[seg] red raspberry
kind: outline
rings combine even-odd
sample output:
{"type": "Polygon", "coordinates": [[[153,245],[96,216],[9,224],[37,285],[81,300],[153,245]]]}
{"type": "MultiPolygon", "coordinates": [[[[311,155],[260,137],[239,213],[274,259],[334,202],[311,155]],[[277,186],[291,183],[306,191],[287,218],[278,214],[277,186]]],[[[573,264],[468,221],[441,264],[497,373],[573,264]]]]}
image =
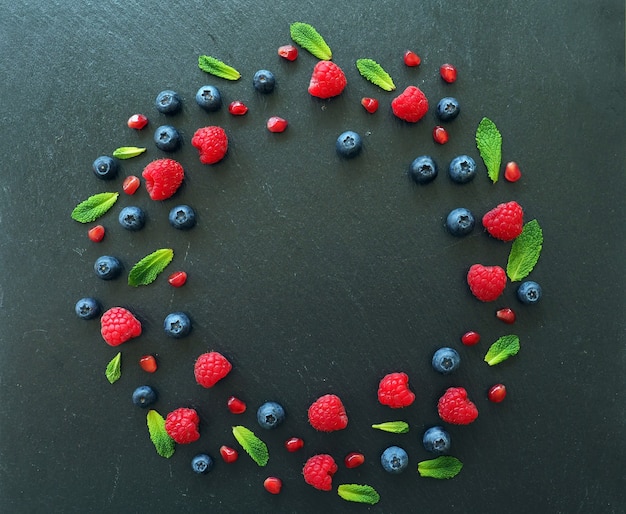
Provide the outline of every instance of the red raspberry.
{"type": "Polygon", "coordinates": [[[473,295],[478,299],[484,302],[495,301],[502,293],[506,285],[507,279],[505,270],[499,266],[484,266],[480,264],[473,264],[470,268],[467,274],[467,282],[473,295]]]}
{"type": "Polygon", "coordinates": [[[505,241],[511,241],[521,234],[523,227],[523,209],[517,202],[513,201],[500,204],[485,214],[482,219],[483,226],[492,237],[505,241]]]}
{"type": "Polygon", "coordinates": [[[228,375],[232,368],[232,365],[220,352],[212,351],[199,356],[195,363],[194,370],[195,377],[198,384],[206,388],[212,387],[219,381],[228,375]]]}
{"type": "Polygon", "coordinates": [[[164,200],[171,197],[178,189],[183,182],[184,174],[184,170],[181,164],[172,159],[166,158],[156,160],[148,164],[143,170],[142,175],[145,180],[145,185],[151,199],[154,200],[164,200]]]}
{"type": "Polygon", "coordinates": [[[141,335],[142,329],[141,324],[129,310],[121,307],[113,307],[106,311],[101,318],[101,333],[106,343],[112,346],[117,346],[131,339],[141,335]]]}
{"type": "Polygon", "coordinates": [[[308,91],[312,96],[324,99],[336,96],[342,93],[347,84],[347,80],[344,73],[340,67],[331,61],[319,61],[314,68],[309,84],[308,91]]]}
{"type": "Polygon", "coordinates": [[[417,86],[408,86],[402,93],[392,100],[391,104],[393,113],[399,118],[408,122],[416,122],[425,116],[428,111],[429,106],[428,101],[424,93],[417,86]]]}
{"type": "Polygon", "coordinates": [[[317,489],[325,491],[330,491],[332,488],[332,477],[338,469],[338,467],[333,457],[327,454],[318,454],[308,459],[303,468],[303,474],[306,483],[317,489]]]}
{"type": "Polygon", "coordinates": [[[168,434],[176,443],[183,444],[187,444],[198,440],[200,436],[198,429],[199,421],[199,417],[195,409],[188,408],[179,408],[167,414],[165,421],[165,429],[168,434]]]}
{"type": "Polygon", "coordinates": [[[224,128],[217,126],[208,126],[199,129],[195,132],[191,142],[194,147],[198,149],[201,163],[205,164],[214,164],[222,160],[226,155],[228,148],[228,138],[224,128]]]}
{"type": "Polygon", "coordinates": [[[448,423],[459,425],[466,425],[474,421],[478,416],[478,410],[474,403],[469,400],[467,396],[467,391],[461,387],[453,387],[447,389],[443,396],[438,400],[438,412],[441,419],[448,423]]]}
{"type": "Polygon", "coordinates": [[[406,407],[412,404],[415,398],[415,394],[409,389],[408,384],[409,379],[407,374],[403,372],[396,372],[388,374],[380,381],[378,391],[378,399],[381,404],[386,405],[392,408],[399,408],[406,407]]]}
{"type": "Polygon", "coordinates": [[[345,429],[348,423],[348,418],[343,404],[340,398],[333,394],[327,394],[317,399],[308,409],[308,418],[310,423],[317,431],[328,432],[345,429]]]}

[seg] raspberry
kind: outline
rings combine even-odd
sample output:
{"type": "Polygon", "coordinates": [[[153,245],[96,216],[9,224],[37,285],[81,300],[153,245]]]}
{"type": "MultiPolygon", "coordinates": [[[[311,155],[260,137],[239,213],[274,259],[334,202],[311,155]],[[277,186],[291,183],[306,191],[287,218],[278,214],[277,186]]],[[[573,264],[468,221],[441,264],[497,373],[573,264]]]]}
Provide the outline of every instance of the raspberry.
{"type": "Polygon", "coordinates": [[[392,100],[391,104],[394,115],[403,120],[414,123],[418,121],[425,116],[428,111],[429,106],[428,101],[424,93],[417,86],[408,86],[402,93],[392,100]]]}
{"type": "Polygon", "coordinates": [[[317,399],[308,409],[308,418],[310,423],[317,431],[328,432],[345,429],[348,423],[348,418],[343,404],[340,398],[333,394],[327,394],[317,399]]]}
{"type": "Polygon", "coordinates": [[[226,154],[228,149],[228,138],[224,128],[217,126],[208,126],[199,129],[195,132],[191,142],[194,147],[198,149],[200,160],[203,164],[214,164],[222,160],[226,154]]]}
{"type": "Polygon", "coordinates": [[[220,380],[227,376],[232,369],[232,365],[223,355],[216,351],[212,351],[199,356],[195,363],[194,370],[195,377],[198,384],[206,388],[212,387],[220,380]]]}
{"type": "Polygon", "coordinates": [[[149,195],[152,200],[164,200],[171,197],[178,189],[182,183],[184,176],[184,170],[181,164],[172,159],[165,158],[153,161],[144,168],[142,175],[145,180],[145,185],[149,195]]]}
{"type": "Polygon", "coordinates": [[[327,454],[317,454],[308,459],[303,468],[303,473],[305,482],[317,489],[325,491],[330,491],[332,488],[332,477],[338,469],[338,467],[333,457],[327,454]]]}
{"type": "Polygon", "coordinates": [[[165,421],[165,429],[168,434],[176,443],[183,444],[187,444],[198,440],[200,436],[198,429],[199,421],[199,417],[195,409],[187,408],[179,408],[167,414],[165,421]]]}
{"type": "Polygon", "coordinates": [[[392,408],[399,408],[406,407],[412,404],[415,398],[415,394],[409,389],[408,384],[409,379],[406,373],[402,372],[389,373],[380,381],[378,391],[378,399],[381,404],[386,405],[392,408]]]}
{"type": "Polygon", "coordinates": [[[341,94],[347,84],[347,80],[343,71],[338,65],[331,61],[319,61],[314,68],[309,84],[308,91],[312,96],[324,99],[330,98],[341,94]]]}
{"type": "Polygon", "coordinates": [[[513,201],[500,204],[485,214],[482,219],[483,226],[492,237],[505,241],[511,241],[521,234],[523,227],[523,209],[517,202],[513,201]]]}
{"type": "Polygon", "coordinates": [[[506,285],[507,278],[505,270],[499,266],[484,266],[480,264],[473,264],[470,268],[467,274],[467,282],[473,295],[478,299],[484,302],[494,301],[501,295],[506,285]]]}
{"type": "Polygon", "coordinates": [[[113,307],[106,311],[101,318],[101,334],[108,345],[117,346],[131,339],[139,336],[142,332],[142,328],[141,324],[129,310],[121,307],[113,307]]]}
{"type": "Polygon", "coordinates": [[[443,396],[438,400],[438,412],[441,419],[448,423],[459,425],[466,425],[474,421],[478,416],[478,410],[473,402],[468,399],[466,390],[461,387],[453,387],[447,389],[443,396]]]}

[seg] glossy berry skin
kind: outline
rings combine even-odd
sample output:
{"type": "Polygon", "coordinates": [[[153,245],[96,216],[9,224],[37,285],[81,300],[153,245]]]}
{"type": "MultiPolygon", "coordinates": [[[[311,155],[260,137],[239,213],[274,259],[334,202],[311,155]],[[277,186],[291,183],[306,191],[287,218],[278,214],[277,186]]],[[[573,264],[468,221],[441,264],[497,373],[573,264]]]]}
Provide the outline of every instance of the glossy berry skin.
{"type": "Polygon", "coordinates": [[[248,108],[243,102],[239,101],[234,101],[229,104],[228,110],[231,115],[236,116],[240,116],[244,115],[248,112],[248,108]]]}
{"type": "Polygon", "coordinates": [[[449,135],[447,131],[444,127],[438,125],[433,128],[432,136],[435,142],[441,145],[446,144],[449,140],[449,135]]]}
{"type": "Polygon", "coordinates": [[[283,118],[277,116],[273,116],[268,119],[266,125],[268,130],[273,133],[281,133],[285,131],[288,125],[288,121],[283,118]]]}
{"type": "Polygon", "coordinates": [[[181,230],[186,230],[192,228],[196,223],[196,214],[193,208],[185,204],[173,207],[168,214],[168,221],[172,227],[181,230]]]}
{"type": "Polygon", "coordinates": [[[260,426],[265,429],[276,429],[285,419],[285,409],[279,404],[277,402],[269,401],[260,406],[257,411],[257,421],[260,426]]]}
{"type": "Polygon", "coordinates": [[[466,346],[471,346],[475,345],[480,342],[480,336],[477,332],[473,331],[469,331],[465,333],[464,333],[461,339],[462,344],[466,346]]]}
{"type": "Polygon", "coordinates": [[[413,160],[409,168],[409,176],[415,183],[423,185],[431,182],[438,176],[438,167],[432,157],[425,155],[417,157],[413,160]]]}
{"type": "Polygon", "coordinates": [[[119,166],[117,161],[113,158],[109,156],[98,156],[94,161],[92,165],[92,169],[95,176],[100,179],[105,180],[109,180],[114,179],[117,175],[119,170],[119,166]]]}
{"type": "Polygon", "coordinates": [[[139,365],[143,371],[149,373],[153,373],[157,371],[158,367],[156,359],[153,355],[143,355],[139,360],[139,365]]]}
{"type": "Polygon", "coordinates": [[[341,157],[348,158],[356,157],[362,151],[362,140],[360,135],[353,131],[346,131],[339,135],[336,141],[336,151],[341,157]]]}
{"type": "Polygon", "coordinates": [[[116,257],[104,255],[95,260],[94,267],[94,271],[97,277],[103,280],[111,280],[116,278],[122,273],[122,266],[120,262],[116,257]]]}
{"type": "Polygon", "coordinates": [[[282,486],[282,482],[279,478],[271,476],[272,477],[267,477],[264,481],[264,487],[269,493],[274,494],[279,494],[281,490],[282,486]]]}
{"type": "Polygon", "coordinates": [[[245,402],[234,396],[230,396],[227,402],[227,406],[230,412],[234,414],[242,414],[245,412],[247,407],[245,402]]]}
{"type": "Polygon", "coordinates": [[[410,50],[406,50],[403,56],[403,61],[406,66],[411,67],[415,67],[420,65],[421,63],[421,58],[414,52],[410,50]]]}
{"type": "Polygon", "coordinates": [[[525,304],[531,305],[537,303],[541,299],[542,295],[542,288],[537,282],[528,280],[521,283],[517,290],[517,296],[520,301],[525,304]]]}
{"type": "Polygon", "coordinates": [[[238,451],[230,447],[224,445],[220,447],[219,451],[222,458],[226,463],[232,463],[238,460],[238,455],[239,457],[238,451]]]}
{"type": "Polygon", "coordinates": [[[460,112],[460,108],[459,103],[457,99],[452,97],[443,97],[438,103],[436,109],[436,114],[438,118],[442,121],[450,121],[454,119],[458,116],[460,112]]]}
{"type": "Polygon", "coordinates": [[[458,73],[456,68],[454,65],[447,63],[440,65],[440,75],[445,82],[450,83],[454,83],[457,79],[457,75],[458,73]]]}
{"type": "Polygon", "coordinates": [[[462,237],[467,235],[473,231],[475,224],[475,219],[471,211],[465,208],[456,208],[449,213],[446,219],[446,228],[451,235],[458,237],[462,237]]]}
{"type": "Polygon", "coordinates": [[[293,437],[285,441],[285,448],[286,448],[288,452],[292,453],[297,451],[303,448],[304,446],[304,442],[305,441],[300,438],[296,437],[293,437]]]}
{"type": "Polygon", "coordinates": [[[177,288],[181,287],[186,283],[187,279],[187,273],[183,271],[176,271],[169,275],[168,279],[168,283],[172,286],[177,288]]]}
{"type": "Polygon", "coordinates": [[[278,48],[278,55],[283,58],[289,61],[295,61],[298,56],[298,50],[296,46],[290,45],[283,45],[278,48]]]}
{"type": "Polygon", "coordinates": [[[444,347],[437,350],[432,357],[432,366],[434,370],[442,374],[447,375],[452,373],[458,369],[461,361],[460,356],[456,350],[448,347],[444,347]]]}
{"type": "Polygon", "coordinates": [[[350,452],[344,459],[344,463],[347,468],[352,469],[357,467],[361,465],[365,462],[365,457],[362,453],[356,452],[350,452]]]}
{"type": "Polygon", "coordinates": [[[509,308],[503,308],[496,311],[496,317],[502,321],[508,324],[512,324],[515,322],[516,318],[515,312],[509,308]]]}
{"type": "Polygon", "coordinates": [[[175,152],[181,145],[181,138],[180,134],[176,128],[170,125],[163,125],[158,127],[155,131],[153,139],[156,146],[159,149],[166,152],[175,152]]]}
{"type": "Polygon", "coordinates": [[[208,112],[214,112],[219,110],[222,105],[222,100],[221,95],[217,87],[210,85],[206,85],[199,88],[195,96],[196,103],[203,109],[208,112]]]}
{"type": "Polygon", "coordinates": [[[449,176],[452,181],[459,184],[464,184],[469,182],[475,178],[476,174],[476,163],[469,155],[461,155],[456,157],[450,162],[448,170],[449,176]]]}
{"type": "Polygon", "coordinates": [[[374,98],[369,97],[365,97],[361,99],[361,104],[368,113],[372,114],[374,113],[378,110],[379,104],[378,100],[374,98]]]}
{"type": "Polygon", "coordinates": [[[134,175],[130,175],[125,178],[123,182],[122,187],[123,191],[128,195],[133,195],[137,191],[140,186],[140,179],[134,175]]]}
{"type": "Polygon", "coordinates": [[[137,130],[141,130],[148,124],[149,120],[145,115],[141,114],[134,114],[128,119],[127,124],[129,128],[137,130]]]}
{"type": "Polygon", "coordinates": [[[268,70],[263,69],[257,71],[253,77],[253,85],[256,91],[261,93],[266,94],[273,92],[276,82],[274,74],[268,70]]]}
{"type": "Polygon", "coordinates": [[[131,231],[137,231],[142,229],[145,225],[145,213],[141,208],[134,206],[126,206],[120,212],[118,218],[120,225],[125,229],[131,231]]]}
{"type": "Polygon", "coordinates": [[[182,107],[182,103],[179,95],[175,91],[169,90],[165,90],[160,92],[157,96],[155,100],[155,106],[158,111],[165,114],[174,114],[180,111],[182,107]]]}
{"type": "Polygon", "coordinates": [[[198,474],[206,474],[210,472],[213,467],[214,463],[213,459],[209,455],[205,454],[199,454],[194,456],[191,462],[191,466],[193,471],[198,474]]]}
{"type": "Polygon", "coordinates": [[[517,182],[521,177],[521,171],[518,164],[512,161],[506,164],[504,174],[504,178],[509,182],[517,182]]]}
{"type": "Polygon", "coordinates": [[[132,400],[133,404],[137,406],[142,408],[146,408],[150,406],[156,402],[157,398],[157,394],[155,390],[151,387],[147,385],[142,385],[135,389],[132,395],[132,400]]]}
{"type": "Polygon", "coordinates": [[[408,454],[404,449],[397,446],[391,446],[385,449],[381,455],[381,464],[384,470],[395,475],[402,472],[408,467],[408,454]]]}
{"type": "Polygon", "coordinates": [[[504,384],[495,384],[489,389],[488,393],[488,397],[489,401],[496,403],[500,403],[505,399],[506,395],[506,388],[504,384]]]}
{"type": "Polygon", "coordinates": [[[101,312],[101,306],[99,302],[94,298],[90,297],[85,297],[77,301],[75,305],[75,313],[80,319],[87,320],[93,319],[99,316],[101,312]]]}
{"type": "Polygon", "coordinates": [[[185,313],[181,312],[175,312],[167,315],[164,321],[164,330],[167,335],[174,338],[182,338],[188,335],[191,330],[191,321],[185,313]]]}
{"type": "Polygon", "coordinates": [[[451,439],[449,433],[440,426],[435,426],[426,430],[423,436],[423,445],[426,451],[437,454],[444,454],[449,452],[451,444],[451,439]]]}
{"type": "Polygon", "coordinates": [[[105,230],[104,226],[100,225],[97,225],[88,230],[88,238],[93,242],[101,242],[103,239],[105,235],[105,230]]]}

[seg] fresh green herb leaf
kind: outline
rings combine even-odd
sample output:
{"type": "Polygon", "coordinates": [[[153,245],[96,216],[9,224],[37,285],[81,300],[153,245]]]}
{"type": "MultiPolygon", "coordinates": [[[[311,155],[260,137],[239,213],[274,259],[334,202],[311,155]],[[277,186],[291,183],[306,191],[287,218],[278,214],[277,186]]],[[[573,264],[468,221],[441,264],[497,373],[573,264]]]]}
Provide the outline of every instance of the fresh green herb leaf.
{"type": "Polygon", "coordinates": [[[290,34],[292,39],[316,57],[322,60],[332,60],[332,51],[323,38],[314,27],[306,23],[298,22],[290,24],[290,34]]]}
{"type": "Polygon", "coordinates": [[[502,137],[494,122],[485,117],[479,122],[475,137],[478,150],[487,168],[488,174],[493,183],[497,182],[499,175],[501,160],[502,137]]]}
{"type": "Polygon", "coordinates": [[[537,220],[532,220],[524,225],[522,233],[516,238],[511,247],[507,265],[507,274],[511,281],[518,281],[526,277],[532,271],[538,260],[542,249],[543,239],[543,235],[542,230],[537,220]]]}
{"type": "Polygon", "coordinates": [[[391,91],[397,89],[391,77],[382,67],[382,66],[372,59],[357,59],[356,66],[362,76],[374,84],[386,91],[391,91]]]}
{"type": "Polygon", "coordinates": [[[171,457],[175,451],[175,441],[170,437],[165,428],[165,419],[155,410],[150,409],[147,414],[147,424],[151,441],[152,441],[158,454],[165,458],[171,457]]]}
{"type": "Polygon", "coordinates": [[[491,345],[484,359],[491,367],[517,354],[520,349],[519,337],[515,335],[507,335],[501,337],[491,345]]]}
{"type": "Polygon", "coordinates": [[[241,75],[236,69],[213,57],[205,55],[201,55],[198,59],[198,65],[201,70],[205,72],[221,78],[234,81],[239,79],[241,75]]]}
{"type": "Polygon", "coordinates": [[[134,147],[128,146],[130,147],[120,147],[114,150],[112,156],[121,159],[129,159],[137,156],[145,152],[147,148],[134,147]]]}
{"type": "Polygon", "coordinates": [[[405,433],[409,432],[409,424],[404,421],[391,421],[372,425],[372,428],[388,432],[400,434],[401,433],[405,433]]]}
{"type": "Polygon", "coordinates": [[[233,426],[232,431],[235,438],[242,447],[259,466],[265,466],[269,459],[268,449],[265,443],[260,439],[250,430],[243,426],[233,426]]]}
{"type": "Polygon", "coordinates": [[[147,285],[153,282],[157,277],[167,266],[173,258],[174,253],[172,249],[159,249],[143,258],[133,266],[129,273],[128,280],[128,285],[136,287],[142,285],[147,285]]]}
{"type": "Polygon", "coordinates": [[[461,470],[463,466],[462,462],[457,458],[450,456],[441,456],[435,459],[423,461],[418,463],[418,472],[423,477],[428,477],[438,479],[450,479],[457,475],[461,470]]]}
{"type": "Polygon", "coordinates": [[[106,377],[111,384],[115,383],[121,376],[121,352],[118,352],[117,354],[107,365],[105,372],[106,377]]]}
{"type": "Polygon", "coordinates": [[[368,485],[350,484],[342,484],[338,486],[338,495],[343,499],[349,501],[374,505],[381,499],[378,493],[373,487],[368,485]]]}
{"type": "Polygon", "coordinates": [[[106,192],[91,196],[86,200],[78,204],[73,210],[71,214],[72,219],[81,223],[88,223],[93,221],[103,215],[114,205],[118,198],[119,193],[115,192],[106,192]]]}

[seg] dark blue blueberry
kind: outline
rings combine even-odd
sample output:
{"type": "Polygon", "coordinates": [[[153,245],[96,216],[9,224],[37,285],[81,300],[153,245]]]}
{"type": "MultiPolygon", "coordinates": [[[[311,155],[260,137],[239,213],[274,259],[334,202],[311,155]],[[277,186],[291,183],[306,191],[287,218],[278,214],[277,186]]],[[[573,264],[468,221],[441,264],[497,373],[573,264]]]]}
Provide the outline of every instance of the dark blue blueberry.
{"type": "Polygon", "coordinates": [[[162,125],[155,130],[154,137],[154,141],[157,148],[163,151],[170,152],[176,151],[181,146],[181,137],[177,129],[170,125],[162,125]]]}
{"type": "Polygon", "coordinates": [[[214,112],[220,109],[222,104],[221,95],[217,87],[210,85],[204,85],[197,92],[195,98],[198,105],[205,110],[210,112],[214,112]]]}
{"type": "Polygon", "coordinates": [[[285,410],[281,405],[275,402],[269,401],[260,406],[257,411],[257,420],[260,426],[265,429],[273,429],[280,425],[285,420],[285,410]]]}
{"type": "Polygon", "coordinates": [[[420,156],[413,160],[409,169],[409,175],[413,181],[419,184],[426,184],[432,181],[437,177],[438,169],[434,160],[429,156],[423,155],[425,156],[420,156]]]}
{"type": "Polygon", "coordinates": [[[403,472],[408,466],[408,455],[405,450],[397,446],[390,446],[381,454],[381,463],[384,470],[390,473],[394,473],[395,474],[403,472]]]}
{"type": "Polygon", "coordinates": [[[194,456],[191,462],[191,466],[194,472],[200,474],[206,474],[211,471],[213,467],[214,461],[209,455],[205,454],[199,454],[194,456]]]}
{"type": "Polygon", "coordinates": [[[472,213],[467,208],[456,208],[449,213],[446,219],[446,227],[451,234],[458,237],[461,237],[471,233],[475,225],[475,219],[472,213]]]}
{"type": "Polygon", "coordinates": [[[101,311],[101,306],[99,302],[95,299],[91,297],[86,297],[80,299],[75,305],[75,311],[77,315],[80,319],[89,320],[98,317],[101,311]]]}
{"type": "Polygon", "coordinates": [[[116,258],[112,256],[103,255],[99,257],[94,264],[94,271],[98,277],[104,280],[109,280],[117,278],[121,274],[122,268],[120,261],[116,258]]]}
{"type": "Polygon", "coordinates": [[[168,218],[172,227],[183,230],[191,228],[196,224],[196,215],[194,210],[189,205],[178,205],[170,210],[168,218]]]}
{"type": "Polygon", "coordinates": [[[92,168],[95,175],[97,177],[104,180],[109,180],[114,178],[117,176],[119,168],[117,161],[113,158],[108,156],[100,156],[95,159],[92,165],[92,168]]]}
{"type": "Polygon", "coordinates": [[[142,408],[146,408],[155,403],[157,399],[157,394],[155,390],[151,387],[147,385],[142,385],[135,389],[132,395],[132,400],[133,404],[142,408]]]}
{"type": "Polygon", "coordinates": [[[339,155],[343,157],[350,158],[354,157],[359,154],[362,148],[362,140],[359,134],[353,131],[345,131],[337,137],[336,145],[336,149],[339,155]]]}
{"type": "Polygon", "coordinates": [[[191,321],[185,313],[181,312],[175,312],[167,315],[164,321],[164,329],[166,334],[174,338],[182,338],[189,334],[191,330],[191,321]]]}
{"type": "Polygon", "coordinates": [[[273,73],[267,70],[262,69],[256,72],[253,78],[253,85],[255,89],[261,93],[270,93],[274,90],[275,86],[275,78],[273,73]]]}
{"type": "Polygon", "coordinates": [[[450,435],[440,426],[434,426],[425,431],[423,438],[423,447],[429,452],[439,454],[443,454],[449,451],[451,443],[450,435]]]}
{"type": "Polygon", "coordinates": [[[436,114],[438,118],[442,121],[450,121],[454,119],[458,116],[460,111],[460,107],[458,102],[456,98],[450,97],[444,97],[438,102],[436,110],[436,114]]]}
{"type": "Polygon", "coordinates": [[[517,291],[517,295],[520,301],[525,304],[534,304],[538,302],[541,298],[542,294],[542,289],[540,285],[536,282],[532,281],[526,281],[521,283],[517,291]]]}
{"type": "Polygon", "coordinates": [[[169,90],[165,90],[160,92],[157,96],[155,101],[155,105],[158,111],[165,114],[174,114],[181,110],[182,104],[180,97],[175,91],[169,90]]]}
{"type": "Polygon", "coordinates": [[[474,179],[476,172],[476,165],[474,160],[467,155],[461,155],[454,158],[449,165],[449,175],[452,181],[459,183],[467,183],[474,179]]]}
{"type": "Polygon", "coordinates": [[[145,224],[145,216],[144,212],[141,208],[134,206],[127,206],[122,209],[119,214],[118,219],[121,226],[127,230],[133,231],[137,231],[143,228],[145,224]]]}
{"type": "Polygon", "coordinates": [[[451,348],[444,347],[437,350],[434,354],[432,360],[432,365],[435,370],[443,374],[449,374],[455,371],[459,367],[461,359],[457,351],[451,348]]]}

